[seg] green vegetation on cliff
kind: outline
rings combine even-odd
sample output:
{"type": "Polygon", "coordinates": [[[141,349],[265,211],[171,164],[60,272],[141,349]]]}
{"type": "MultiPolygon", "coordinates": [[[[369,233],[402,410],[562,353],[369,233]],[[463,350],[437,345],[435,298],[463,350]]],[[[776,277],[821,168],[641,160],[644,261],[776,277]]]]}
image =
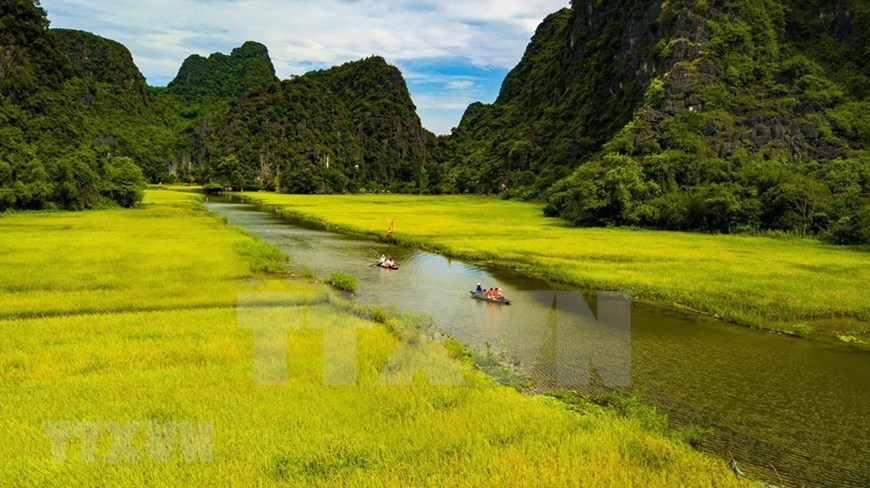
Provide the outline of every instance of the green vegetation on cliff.
{"type": "Polygon", "coordinates": [[[280,82],[264,84],[254,89],[245,97],[233,100],[229,107],[202,118],[193,131],[190,158],[197,169],[197,180],[238,189],[274,189],[294,193],[326,193],[385,189],[409,191],[426,186],[425,167],[428,152],[433,136],[422,128],[400,72],[378,56],[326,70],[313,72],[280,82]]]}
{"type": "Polygon", "coordinates": [[[63,30],[49,31],[45,12],[31,0],[13,0],[0,5],[0,22],[4,27],[0,36],[0,142],[0,210],[57,208],[80,209],[113,204],[132,206],[141,200],[144,187],[143,167],[146,173],[157,172],[163,163],[159,140],[169,135],[157,109],[146,94],[144,81],[124,46],[87,33],[63,30]]]}
{"type": "Polygon", "coordinates": [[[265,45],[248,40],[242,46],[232,50],[231,54],[213,53],[207,58],[195,54],[188,57],[182,65],[176,77],[166,88],[169,93],[190,99],[204,96],[234,98],[242,96],[254,87],[277,80],[274,68],[265,45]]]}
{"type": "Polygon", "coordinates": [[[142,175],[129,182],[114,179],[132,175],[127,162],[137,165],[150,182],[201,182],[209,188],[270,189],[301,193],[323,193],[372,190],[421,191],[428,187],[426,164],[434,136],[422,128],[401,73],[378,56],[278,82],[265,45],[248,41],[228,55],[216,53],[206,58],[196,55],[189,57],[167,88],[149,88],[124,45],[82,31],[49,30],[45,12],[33,0],[17,0],[3,7],[4,40],[0,54],[3,102],[0,113],[5,123],[0,152],[0,209],[89,208],[115,201],[122,204],[135,203],[137,197],[119,197],[119,187],[141,186],[142,175]]]}
{"type": "MultiPolygon", "coordinates": [[[[145,80],[134,63],[130,52],[120,43],[85,32],[66,29],[54,29],[49,31],[56,44],[67,56],[70,61],[75,75],[91,84],[96,83],[106,83],[115,85],[144,97],[146,89],[145,80]]],[[[88,92],[82,95],[88,99],[92,97],[88,92]]],[[[90,87],[86,83],[85,90],[90,87]]]]}
{"type": "Polygon", "coordinates": [[[572,7],[551,16],[540,26],[520,64],[508,76],[494,105],[471,105],[459,127],[445,141],[439,158],[448,177],[439,191],[500,193],[512,197],[547,199],[547,215],[557,215],[577,225],[638,225],[665,229],[725,232],[777,230],[801,234],[820,234],[837,243],[870,242],[870,157],[867,152],[870,73],[865,58],[870,10],[862,1],[827,2],[807,0],[613,1],[574,0],[572,7]]]}
{"type": "Polygon", "coordinates": [[[266,46],[249,40],[241,46],[232,50],[230,54],[214,53],[206,58],[195,54],[188,57],[181,66],[174,80],[165,88],[152,88],[151,92],[167,113],[167,122],[173,133],[163,141],[165,150],[165,170],[161,177],[151,181],[160,182],[167,181],[192,183],[198,180],[206,184],[211,183],[219,187],[217,182],[210,181],[207,173],[201,164],[201,160],[208,157],[208,148],[197,148],[196,141],[209,131],[217,114],[227,109],[232,101],[242,97],[261,85],[278,82],[274,68],[266,46]]]}

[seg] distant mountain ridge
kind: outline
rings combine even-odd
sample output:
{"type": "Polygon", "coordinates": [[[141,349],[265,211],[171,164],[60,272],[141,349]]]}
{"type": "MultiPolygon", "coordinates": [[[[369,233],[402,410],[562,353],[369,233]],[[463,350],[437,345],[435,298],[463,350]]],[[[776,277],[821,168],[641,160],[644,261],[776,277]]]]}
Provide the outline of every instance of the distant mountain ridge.
{"type": "Polygon", "coordinates": [[[0,211],[7,208],[86,208],[102,205],[108,192],[103,192],[115,161],[136,163],[149,181],[191,181],[238,189],[266,188],[302,192],[327,192],[365,190],[421,191],[426,188],[425,169],[434,136],[422,127],[400,71],[377,56],[278,83],[266,46],[249,40],[228,55],[188,56],[174,80],[165,88],[149,88],[127,49],[121,44],[90,33],[65,29],[49,30],[46,12],[30,0],[11,0],[0,7],[4,30],[0,47],[0,116],[7,121],[0,144],[0,211]]]}

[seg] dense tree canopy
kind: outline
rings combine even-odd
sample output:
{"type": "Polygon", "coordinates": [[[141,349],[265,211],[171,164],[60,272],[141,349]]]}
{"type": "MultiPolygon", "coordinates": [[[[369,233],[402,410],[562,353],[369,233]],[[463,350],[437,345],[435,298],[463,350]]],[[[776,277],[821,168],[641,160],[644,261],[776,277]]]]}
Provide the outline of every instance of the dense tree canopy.
{"type": "Polygon", "coordinates": [[[57,208],[80,209],[111,204],[133,206],[141,200],[144,181],[140,167],[149,164],[147,144],[141,137],[162,124],[149,106],[144,93],[144,82],[127,50],[120,45],[89,34],[70,31],[49,31],[45,11],[33,0],[12,0],[0,4],[0,38],[0,171],[0,210],[57,208]],[[111,78],[114,73],[125,73],[123,84],[111,78]],[[81,63],[87,59],[99,61],[88,68],[81,63]],[[71,55],[89,49],[89,56],[71,55]]]}

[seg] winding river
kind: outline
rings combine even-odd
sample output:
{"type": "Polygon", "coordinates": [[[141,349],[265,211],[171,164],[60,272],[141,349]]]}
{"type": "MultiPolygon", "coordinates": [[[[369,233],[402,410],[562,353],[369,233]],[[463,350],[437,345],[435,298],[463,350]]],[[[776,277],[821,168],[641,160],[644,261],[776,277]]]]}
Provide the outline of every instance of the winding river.
{"type": "Polygon", "coordinates": [[[338,270],[358,277],[357,300],[430,315],[444,332],[474,348],[489,348],[516,362],[535,382],[538,391],[563,387],[566,374],[578,389],[593,392],[605,388],[633,393],[667,413],[675,424],[708,427],[713,432],[704,438],[700,448],[727,459],[735,458],[742,470],[755,477],[783,486],[870,486],[870,354],[845,346],[815,342],[731,325],[707,317],[643,303],[631,304],[629,328],[606,323],[598,310],[605,299],[592,292],[565,291],[565,286],[519,275],[507,269],[459,261],[419,250],[391,246],[365,237],[335,233],[271,213],[251,204],[213,198],[207,208],[290,254],[292,267],[322,278],[338,270]],[[513,305],[506,306],[470,300],[468,291],[478,283],[502,289],[513,305]],[[382,253],[393,256],[401,267],[397,272],[371,266],[382,253]],[[599,364],[605,374],[589,373],[588,365],[599,364]]]}

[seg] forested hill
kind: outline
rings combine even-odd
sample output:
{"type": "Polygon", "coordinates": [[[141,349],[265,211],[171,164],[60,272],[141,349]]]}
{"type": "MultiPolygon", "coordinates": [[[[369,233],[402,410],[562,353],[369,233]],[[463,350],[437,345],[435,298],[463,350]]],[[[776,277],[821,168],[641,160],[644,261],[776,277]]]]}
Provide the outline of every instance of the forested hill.
{"type": "Polygon", "coordinates": [[[142,170],[162,166],[165,156],[153,142],[170,137],[158,108],[144,91],[143,80],[128,51],[121,45],[89,34],[70,31],[49,31],[45,12],[30,0],[4,0],[0,5],[0,111],[0,211],[11,208],[28,209],[56,208],[79,209],[110,204],[133,205],[141,198],[143,179],[142,170]]]}
{"type": "Polygon", "coordinates": [[[422,128],[401,73],[378,56],[279,82],[266,47],[250,40],[227,55],[216,53],[206,58],[195,54],[186,59],[174,80],[165,88],[149,88],[125,46],[89,33],[65,29],[50,30],[46,12],[33,0],[11,0],[0,3],[0,182],[0,212],[7,209],[89,208],[111,204],[134,205],[141,196],[144,180],[197,182],[213,187],[244,189],[264,188],[300,192],[334,192],[364,190],[423,191],[427,188],[426,166],[434,136],[422,128]]]}
{"type": "Polygon", "coordinates": [[[396,191],[426,190],[426,164],[434,136],[422,127],[401,73],[382,58],[375,56],[326,70],[313,72],[284,81],[265,84],[253,90],[245,97],[233,101],[229,108],[202,120],[194,132],[191,156],[199,180],[231,188],[261,188],[300,193],[320,193],[390,189],[396,191]]]}
{"type": "Polygon", "coordinates": [[[221,97],[240,97],[252,88],[268,82],[277,81],[274,68],[266,46],[249,40],[241,46],[232,50],[231,54],[213,53],[207,58],[195,54],[188,57],[183,63],[175,79],[167,85],[169,93],[190,98],[206,96],[221,97]]]}
{"type": "Polygon", "coordinates": [[[448,175],[442,190],[500,193],[510,196],[548,199],[548,212],[580,225],[638,225],[671,229],[695,229],[727,232],[765,229],[824,234],[838,242],[870,241],[868,141],[870,137],[870,63],[866,62],[870,40],[870,6],[862,1],[780,0],[610,0],[574,0],[571,7],[548,17],[538,29],[519,65],[508,74],[496,103],[471,105],[453,135],[443,139],[442,168],[448,175]]]}
{"type": "Polygon", "coordinates": [[[75,75],[88,81],[106,83],[127,89],[141,96],[146,93],[146,82],[138,68],[134,63],[131,55],[127,48],[118,42],[103,38],[87,32],[63,29],[54,29],[49,31],[58,46],[67,56],[71,63],[75,75]]]}

